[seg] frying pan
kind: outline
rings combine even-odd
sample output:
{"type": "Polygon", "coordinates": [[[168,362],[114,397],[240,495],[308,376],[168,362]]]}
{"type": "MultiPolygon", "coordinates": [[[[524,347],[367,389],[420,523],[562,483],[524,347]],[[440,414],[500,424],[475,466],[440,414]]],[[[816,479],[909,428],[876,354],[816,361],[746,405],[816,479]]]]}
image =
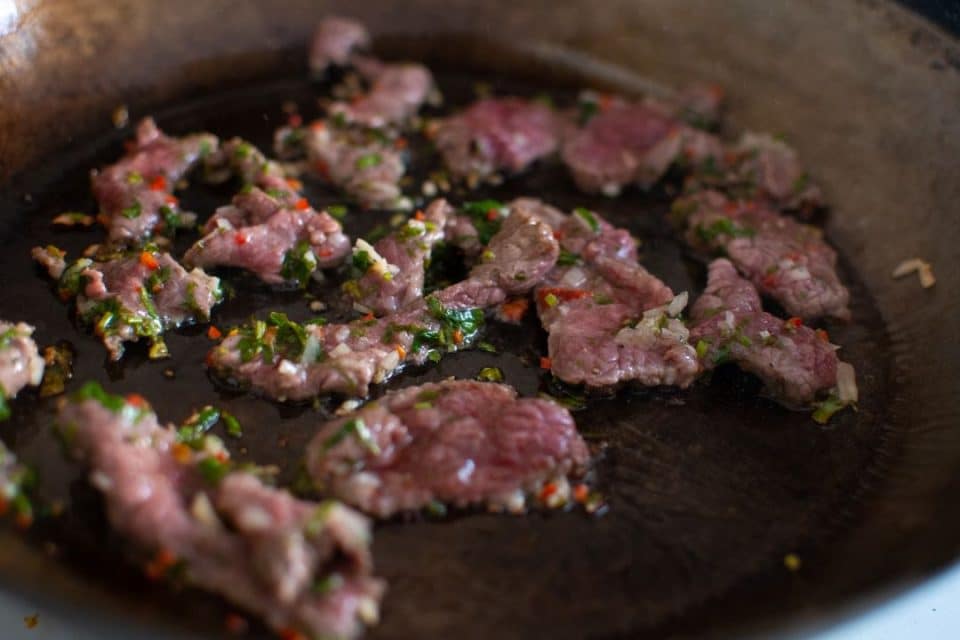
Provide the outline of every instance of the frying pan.
{"type": "MultiPolygon", "coordinates": [[[[95,376],[116,391],[139,390],[153,400],[163,420],[180,420],[202,403],[225,405],[246,424],[238,455],[285,465],[287,482],[304,444],[329,407],[282,406],[212,386],[201,368],[205,346],[201,328],[179,331],[169,341],[174,360],[155,364],[134,348],[120,367],[107,367],[96,340],[76,328],[25,255],[30,245],[55,239],[75,251],[100,235],[52,231],[47,222],[58,210],[92,206],[84,172],[117,156],[128,130],[112,130],[110,114],[123,103],[135,117],[153,112],[175,134],[198,127],[265,141],[287,99],[309,108],[315,88],[306,83],[303,50],[316,19],[333,12],[356,16],[371,27],[383,56],[422,59],[436,70],[451,102],[465,102],[477,80],[512,93],[554,89],[561,97],[579,86],[655,92],[689,80],[720,81],[730,96],[731,127],[783,132],[824,186],[831,208],[826,233],[842,255],[842,275],[852,288],[855,323],[829,329],[858,370],[863,402],[825,429],[756,397],[756,382],[727,370],[684,394],[626,391],[616,399],[593,399],[577,421],[598,453],[597,480],[611,507],[601,519],[571,512],[514,518],[461,513],[446,521],[396,521],[377,527],[375,550],[379,572],[391,581],[382,624],[368,637],[628,637],[786,633],[823,624],[929,576],[954,560],[960,547],[960,518],[954,505],[960,485],[960,368],[959,269],[960,48],[956,41],[894,3],[873,1],[675,3],[664,0],[484,2],[409,0],[403,3],[278,1],[267,3],[29,0],[4,4],[0,22],[0,317],[33,322],[44,345],[66,337],[77,351],[76,381],[95,376]],[[932,290],[889,278],[894,265],[911,256],[932,261],[939,281],[932,290]],[[803,559],[799,572],[783,568],[787,552],[803,559]]],[[[50,433],[51,403],[24,392],[2,438],[41,471],[43,490],[68,499],[64,516],[23,536],[4,531],[0,549],[0,576],[8,590],[58,613],[76,637],[198,637],[221,633],[225,605],[213,597],[148,584],[119,558],[119,545],[104,523],[99,499],[62,458],[50,433]]],[[[661,222],[666,193],[633,194],[622,201],[596,201],[575,194],[558,167],[548,165],[493,194],[534,193],[564,206],[592,205],[644,238],[644,263],[677,290],[702,288],[703,269],[682,255],[661,222]]],[[[502,355],[462,354],[431,370],[413,371],[395,385],[452,375],[468,376],[494,362],[524,394],[535,393],[545,383],[529,362],[543,347],[532,326],[491,329],[502,355]]],[[[216,322],[228,325],[268,306],[305,314],[297,295],[276,296],[241,280],[237,296],[217,312],[216,322]]],[[[187,203],[206,213],[230,193],[208,191],[187,203]]],[[[353,233],[370,227],[378,218],[351,215],[353,233]]],[[[336,197],[315,189],[310,199],[321,204],[336,197]]]]}

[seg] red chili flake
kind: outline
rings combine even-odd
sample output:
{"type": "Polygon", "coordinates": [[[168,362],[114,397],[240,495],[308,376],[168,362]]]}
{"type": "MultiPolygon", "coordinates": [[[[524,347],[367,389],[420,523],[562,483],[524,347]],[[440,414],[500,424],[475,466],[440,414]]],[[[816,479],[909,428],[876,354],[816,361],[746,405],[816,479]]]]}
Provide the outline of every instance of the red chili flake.
{"type": "Polygon", "coordinates": [[[310,207],[309,203],[306,198],[299,198],[294,204],[295,209],[303,211],[309,209],[310,207]]]}
{"type": "Polygon", "coordinates": [[[303,121],[301,115],[297,113],[294,113],[289,116],[288,121],[289,126],[294,127],[300,127],[303,121]]]}
{"type": "Polygon", "coordinates": [[[547,357],[540,357],[540,369],[548,370],[552,368],[552,362],[551,358],[547,357]]]}
{"type": "Polygon", "coordinates": [[[159,267],[159,263],[154,255],[147,251],[143,251],[140,255],[139,260],[140,263],[152,271],[157,269],[159,267]]]}
{"type": "Polygon", "coordinates": [[[178,463],[185,464],[189,463],[192,459],[192,453],[189,447],[185,444],[177,442],[171,448],[171,453],[173,457],[178,463]]]}
{"type": "Polygon", "coordinates": [[[529,300],[525,298],[519,298],[503,303],[500,308],[501,314],[507,319],[514,322],[519,322],[525,315],[529,307],[529,300]]]}
{"type": "Polygon", "coordinates": [[[541,304],[545,304],[545,299],[548,295],[552,295],[562,301],[570,301],[585,298],[591,295],[589,291],[578,289],[548,287],[537,291],[538,299],[541,304]]]}
{"type": "Polygon", "coordinates": [[[247,237],[241,232],[237,232],[234,236],[234,240],[235,244],[240,245],[244,245],[247,241],[247,237]]]}
{"type": "Polygon", "coordinates": [[[459,329],[455,329],[452,335],[453,342],[458,345],[462,343],[464,339],[463,332],[459,329]]]}
{"type": "Polygon", "coordinates": [[[398,344],[399,345],[396,345],[395,349],[398,355],[401,360],[405,359],[405,358],[407,354],[406,350],[403,346],[398,344]]]}
{"type": "Polygon", "coordinates": [[[815,333],[818,338],[824,342],[829,343],[829,336],[826,330],[822,329],[815,329],[815,333]]]}
{"type": "Polygon", "coordinates": [[[785,324],[788,329],[796,329],[802,326],[803,322],[801,318],[795,316],[788,319],[785,324]]]}
{"type": "Polygon", "coordinates": [[[318,251],[318,256],[320,257],[327,258],[332,256],[333,254],[333,250],[328,248],[323,248],[318,251]]]}
{"type": "Polygon", "coordinates": [[[145,566],[145,574],[151,580],[158,580],[164,577],[172,566],[176,563],[176,558],[173,553],[165,549],[161,549],[156,554],[152,560],[145,566]]]}
{"type": "Polygon", "coordinates": [[[167,194],[165,198],[165,202],[168,204],[172,205],[176,205],[180,202],[179,201],[177,197],[171,194],[167,194]]]}
{"type": "Polygon", "coordinates": [[[575,486],[573,492],[573,496],[576,502],[581,503],[581,504],[585,503],[589,495],[589,489],[586,485],[581,483],[575,486]]]}
{"type": "Polygon", "coordinates": [[[608,93],[603,93],[599,95],[598,106],[601,112],[605,112],[612,106],[613,100],[613,96],[608,93]]]}
{"type": "Polygon", "coordinates": [[[394,147],[399,150],[405,149],[408,145],[407,139],[401,136],[397,138],[394,142],[394,147]]]}
{"type": "Polygon", "coordinates": [[[216,326],[212,325],[207,329],[207,336],[212,340],[218,340],[222,337],[222,333],[216,326]]]}
{"type": "Polygon", "coordinates": [[[228,452],[221,450],[216,452],[213,456],[217,461],[223,463],[227,462],[230,458],[228,452]]]}
{"type": "Polygon", "coordinates": [[[283,628],[278,633],[280,640],[307,640],[305,635],[298,631],[294,629],[290,628],[283,628]]]}
{"type": "Polygon", "coordinates": [[[553,233],[554,238],[559,241],[563,239],[565,233],[561,230],[554,230],[553,233]]]}
{"type": "Polygon", "coordinates": [[[545,502],[552,496],[557,492],[558,488],[556,483],[551,482],[547,482],[543,487],[539,495],[540,502],[545,502]]]}
{"type": "Polygon", "coordinates": [[[129,393],[125,399],[127,404],[139,408],[149,406],[148,402],[143,396],[138,393],[129,393]]]}
{"type": "Polygon", "coordinates": [[[15,526],[21,530],[29,529],[32,525],[34,520],[32,514],[22,512],[17,514],[14,520],[15,526]]]}
{"type": "Polygon", "coordinates": [[[240,635],[245,633],[248,631],[249,625],[248,621],[243,617],[235,613],[230,613],[226,615],[224,622],[227,632],[236,635],[240,635]]]}
{"type": "Polygon", "coordinates": [[[167,191],[167,181],[164,175],[159,175],[153,178],[149,184],[149,189],[153,191],[167,191]]]}
{"type": "Polygon", "coordinates": [[[322,131],[326,126],[324,121],[320,120],[316,120],[310,124],[310,128],[314,131],[322,131]]]}
{"type": "Polygon", "coordinates": [[[424,221],[425,219],[425,215],[423,211],[421,210],[417,210],[414,215],[414,219],[420,221],[424,221]]]}
{"type": "Polygon", "coordinates": [[[761,282],[762,287],[771,288],[775,286],[777,281],[776,273],[772,273],[764,276],[761,282]]]}
{"type": "Polygon", "coordinates": [[[329,179],[329,169],[326,163],[322,160],[317,160],[314,165],[315,169],[319,175],[325,179],[329,179]]]}
{"type": "Polygon", "coordinates": [[[492,221],[496,220],[500,218],[500,214],[498,210],[494,208],[487,211],[486,216],[487,220],[492,221]]]}
{"type": "Polygon", "coordinates": [[[374,315],[372,312],[368,312],[368,313],[363,316],[362,316],[361,320],[364,321],[369,321],[374,319],[374,315]]]}

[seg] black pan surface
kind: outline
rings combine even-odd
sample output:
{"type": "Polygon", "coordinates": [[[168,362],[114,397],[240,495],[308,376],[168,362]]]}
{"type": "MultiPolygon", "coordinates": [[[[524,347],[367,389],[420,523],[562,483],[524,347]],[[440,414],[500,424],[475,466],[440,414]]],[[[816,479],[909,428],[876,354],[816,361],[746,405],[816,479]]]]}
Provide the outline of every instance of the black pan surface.
{"type": "MultiPolygon", "coordinates": [[[[440,521],[411,516],[377,525],[374,550],[378,573],[390,581],[381,624],[367,634],[369,638],[626,637],[714,633],[741,623],[739,614],[750,608],[758,620],[813,602],[824,549],[850,532],[860,520],[862,503],[883,480],[887,461],[898,455],[899,437],[889,428],[888,404],[898,393],[885,357],[890,343],[882,320],[855,270],[842,259],[842,277],[852,290],[852,325],[824,325],[857,370],[862,402],[821,428],[804,413],[788,411],[761,397],[758,381],[727,367],[685,392],[623,389],[614,397],[590,397],[574,417],[596,455],[595,478],[610,507],[600,516],[575,511],[514,517],[460,512],[440,521]],[[785,567],[785,555],[797,554],[803,565],[796,573],[785,567]]],[[[338,403],[284,405],[218,386],[206,376],[202,360],[211,344],[200,326],[174,332],[168,339],[172,359],[150,362],[143,347],[131,346],[120,365],[109,364],[96,338],[73,322],[70,310],[56,299],[45,277],[28,259],[31,246],[53,242],[74,254],[102,238],[102,230],[54,230],[48,221],[62,210],[95,211],[86,172],[118,158],[129,129],[96,132],[49,162],[32,179],[30,200],[0,233],[1,317],[32,322],[42,346],[66,338],[77,352],[73,387],[95,378],[113,392],[139,391],[152,401],[162,420],[179,422],[205,403],[228,409],[242,420],[244,437],[227,441],[237,458],[280,466],[280,483],[294,483],[305,443],[338,403]]],[[[98,495],[84,483],[82,470],[64,459],[51,428],[54,402],[24,391],[1,435],[24,460],[38,466],[43,496],[67,506],[62,516],[39,523],[30,534],[31,544],[55,556],[95,588],[106,586],[122,605],[184,629],[218,632],[231,606],[197,591],[151,584],[120,558],[121,543],[107,529],[98,495]]],[[[635,190],[616,200],[586,197],[575,190],[561,166],[551,161],[499,187],[449,195],[452,201],[536,195],[566,209],[591,206],[642,240],[641,262],[676,290],[699,294],[704,284],[705,266],[685,254],[664,217],[673,184],[646,194],[635,190]]],[[[321,88],[287,70],[256,84],[226,88],[153,111],[161,127],[175,134],[204,129],[226,137],[240,134],[267,150],[273,129],[285,120],[281,105],[292,100],[309,119],[321,88]]],[[[532,313],[520,328],[489,322],[486,337],[501,353],[470,351],[446,357],[438,366],[407,371],[376,392],[449,376],[471,378],[485,366],[499,366],[522,394],[561,393],[537,366],[546,341],[532,313]]],[[[237,272],[223,272],[235,295],[214,311],[213,323],[222,328],[280,309],[298,320],[314,315],[301,292],[275,293],[237,272]]],[[[472,101],[479,84],[499,93],[548,94],[561,105],[574,97],[569,86],[544,86],[501,75],[434,66],[449,109],[472,101]]],[[[229,199],[232,189],[192,185],[184,199],[185,207],[205,215],[229,199]]],[[[352,211],[344,223],[352,236],[389,222],[390,213],[352,211]]],[[[340,275],[332,271],[326,286],[312,285],[308,293],[329,303],[331,320],[343,316],[337,285],[340,275]]],[[[318,183],[307,180],[307,195],[316,206],[343,201],[318,183]]],[[[420,185],[428,162],[416,162],[413,185],[420,185]]],[[[414,152],[426,157],[425,142],[413,138],[414,152]]],[[[194,238],[177,240],[180,252],[194,238]]],[[[255,626],[252,637],[270,637],[255,626]]]]}

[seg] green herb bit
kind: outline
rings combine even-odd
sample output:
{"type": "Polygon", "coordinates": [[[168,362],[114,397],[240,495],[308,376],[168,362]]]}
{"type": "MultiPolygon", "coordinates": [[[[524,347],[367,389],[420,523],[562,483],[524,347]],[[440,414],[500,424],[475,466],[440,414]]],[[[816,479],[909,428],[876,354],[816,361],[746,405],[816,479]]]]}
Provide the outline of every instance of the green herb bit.
{"type": "Polygon", "coordinates": [[[578,118],[581,125],[587,124],[600,110],[597,102],[590,100],[581,100],[579,103],[579,111],[578,118]]]}
{"type": "Polygon", "coordinates": [[[199,449],[202,445],[205,434],[220,420],[221,415],[220,411],[213,407],[208,405],[192,415],[181,425],[177,432],[177,441],[187,445],[195,449],[199,449]]]}
{"type": "Polygon", "coordinates": [[[334,572],[325,576],[313,584],[312,592],[318,595],[325,595],[336,591],[343,587],[345,580],[339,573],[334,572]]]}
{"type": "Polygon", "coordinates": [[[599,232],[600,225],[598,220],[592,211],[584,207],[578,207],[573,210],[573,213],[584,221],[594,233],[599,232]]]}
{"type": "Polygon", "coordinates": [[[0,422],[8,420],[11,417],[12,413],[10,406],[5,393],[0,386],[0,422]]]}
{"type": "Polygon", "coordinates": [[[831,393],[827,398],[820,402],[815,404],[815,409],[811,417],[819,424],[826,424],[834,414],[842,409],[846,406],[835,394],[831,393]]]}
{"type": "Polygon", "coordinates": [[[197,468],[201,475],[208,483],[216,485],[230,472],[230,466],[229,462],[221,461],[214,457],[206,457],[197,462],[197,468]]]}
{"type": "Polygon", "coordinates": [[[381,164],[382,158],[379,153],[369,153],[358,157],[355,163],[356,170],[363,170],[377,166],[381,164]]]}
{"type": "Polygon", "coordinates": [[[502,382],[504,379],[504,375],[501,369],[497,367],[488,367],[481,369],[477,376],[477,380],[489,382],[502,382]]]}
{"type": "Polygon", "coordinates": [[[281,272],[282,277],[288,280],[297,282],[301,287],[305,287],[312,275],[318,267],[318,263],[309,243],[304,241],[299,243],[285,254],[282,265],[281,272]]]}
{"type": "Polygon", "coordinates": [[[713,356],[713,361],[715,365],[725,364],[730,358],[730,351],[728,345],[725,345],[716,350],[713,356]]]}
{"type": "Polygon", "coordinates": [[[374,263],[368,251],[362,250],[353,252],[352,261],[352,265],[361,273],[366,273],[374,263]]]}
{"type": "Polygon", "coordinates": [[[463,211],[471,217],[478,234],[478,240],[484,245],[488,244],[491,239],[500,229],[505,210],[505,205],[497,200],[488,199],[480,201],[465,202],[462,207],[463,211]]]}
{"type": "Polygon", "coordinates": [[[447,514],[447,508],[445,504],[438,500],[431,500],[424,508],[427,515],[433,518],[444,518],[447,514]]]}
{"type": "Polygon", "coordinates": [[[171,275],[171,268],[168,266],[162,266],[152,272],[145,282],[146,289],[153,293],[157,293],[169,279],[171,275]]]}
{"type": "Polygon", "coordinates": [[[138,201],[132,205],[121,210],[121,215],[126,218],[131,219],[135,219],[139,217],[142,212],[142,204],[138,201]]]}
{"type": "Polygon", "coordinates": [[[481,342],[477,344],[477,348],[482,351],[490,353],[497,353],[497,350],[495,346],[488,342],[481,342]]]}
{"type": "Polygon", "coordinates": [[[307,333],[303,326],[289,319],[286,314],[279,312],[270,312],[268,319],[268,324],[277,329],[273,344],[274,351],[287,359],[298,360],[303,354],[307,344],[307,333]]]}
{"type": "Polygon", "coordinates": [[[88,381],[79,389],[71,395],[71,400],[76,403],[82,402],[88,400],[93,400],[97,402],[105,408],[115,413],[121,412],[127,405],[126,400],[121,396],[107,393],[97,381],[88,381]]]}
{"type": "Polygon", "coordinates": [[[252,145],[246,142],[242,142],[237,145],[234,151],[234,157],[238,160],[243,160],[251,156],[254,151],[254,149],[252,145]]]}
{"type": "Polygon", "coordinates": [[[326,212],[333,217],[338,220],[342,220],[347,216],[348,210],[346,206],[341,204],[336,204],[334,205],[330,205],[325,208],[326,212]]]}
{"type": "Polygon", "coordinates": [[[579,254],[573,253],[563,248],[560,249],[560,254],[557,261],[557,265],[562,266],[570,266],[578,264],[580,262],[580,258],[579,254]]]}
{"type": "Polygon", "coordinates": [[[304,530],[308,537],[314,538],[321,534],[325,527],[328,519],[332,510],[336,507],[338,503],[332,500],[323,500],[314,510],[305,524],[304,530]]]}
{"type": "Polygon", "coordinates": [[[242,428],[238,419],[232,414],[221,409],[220,416],[221,419],[224,423],[227,435],[235,438],[239,438],[243,436],[242,428]]]}
{"type": "Polygon", "coordinates": [[[559,299],[556,295],[552,293],[548,293],[543,299],[546,305],[551,308],[555,307],[559,303],[559,299]]]}
{"type": "Polygon", "coordinates": [[[594,302],[599,305],[608,305],[613,303],[614,299],[609,295],[605,293],[599,292],[595,292],[592,297],[594,302]]]}
{"type": "Polygon", "coordinates": [[[341,428],[324,442],[323,449],[325,451],[329,450],[342,442],[349,436],[355,437],[360,443],[365,448],[373,455],[379,455],[381,451],[372,433],[361,418],[354,418],[345,422],[341,428]]]}
{"type": "Polygon", "coordinates": [[[697,356],[699,359],[703,359],[706,355],[710,347],[710,343],[703,339],[699,339],[695,347],[697,356]]]}
{"type": "Polygon", "coordinates": [[[792,189],[793,194],[798,195],[802,193],[806,189],[810,182],[810,178],[808,173],[804,172],[793,182],[792,189]]]}
{"type": "Polygon", "coordinates": [[[126,180],[128,184],[134,185],[139,184],[143,182],[143,177],[138,171],[132,171],[128,173],[126,180]]]}
{"type": "Polygon", "coordinates": [[[724,217],[720,217],[715,220],[709,225],[698,225],[696,229],[697,234],[702,241],[706,243],[711,243],[719,236],[723,235],[731,237],[753,237],[756,232],[752,229],[740,226],[736,224],[728,218],[724,217]]]}

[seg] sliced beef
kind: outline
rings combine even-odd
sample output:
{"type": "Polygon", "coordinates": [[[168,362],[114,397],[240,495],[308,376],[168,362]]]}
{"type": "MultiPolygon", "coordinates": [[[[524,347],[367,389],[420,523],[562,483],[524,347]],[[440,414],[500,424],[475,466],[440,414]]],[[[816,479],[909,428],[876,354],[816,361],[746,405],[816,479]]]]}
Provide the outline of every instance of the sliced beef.
{"type": "Polygon", "coordinates": [[[701,371],[695,351],[688,341],[688,331],[680,316],[686,302],[686,293],[676,296],[667,286],[636,262],[636,243],[625,230],[615,228],[591,211],[579,208],[572,215],[557,219],[557,211],[541,203],[540,210],[554,222],[555,230],[564,251],[560,262],[536,290],[537,308],[544,328],[548,333],[548,366],[555,376],[564,382],[598,388],[634,381],[646,386],[666,385],[687,387],[701,371]]]}
{"type": "Polygon", "coordinates": [[[371,312],[378,317],[396,312],[408,304],[423,297],[425,271],[434,247],[444,239],[444,231],[447,220],[453,210],[446,200],[439,199],[432,202],[424,212],[419,212],[401,227],[371,246],[362,239],[356,241],[353,254],[353,263],[360,276],[345,283],[342,288],[354,299],[355,308],[365,313],[371,312]]]}
{"type": "Polygon", "coordinates": [[[761,292],[779,302],[789,314],[808,319],[827,316],[843,320],[849,319],[849,293],[840,281],[836,272],[836,252],[824,241],[821,229],[795,221],[779,213],[762,201],[731,201],[717,191],[707,191],[681,200],[674,204],[674,211],[686,216],[686,241],[700,252],[726,255],[761,292]]]}
{"type": "Polygon", "coordinates": [[[791,406],[809,406],[817,399],[832,394],[841,405],[857,401],[852,367],[839,361],[836,354],[837,347],[830,343],[825,333],[816,331],[794,319],[785,321],[763,311],[759,294],[753,284],[739,275],[732,262],[726,259],[717,259],[710,264],[708,284],[704,293],[692,307],[690,340],[694,343],[705,367],[709,369],[725,362],[732,362],[759,377],[773,396],[791,406]],[[837,380],[846,380],[845,384],[839,385],[837,380]]]}
{"type": "MultiPolygon", "coordinates": [[[[310,166],[323,179],[343,191],[363,207],[391,209],[405,208],[407,201],[403,196],[399,183],[406,170],[402,154],[388,138],[360,129],[339,126],[333,123],[318,120],[302,131],[303,143],[310,166]]],[[[281,144],[285,144],[288,136],[279,138],[281,144]]]]}
{"type": "Polygon", "coordinates": [[[567,474],[583,472],[590,456],[569,412],[552,401],[536,398],[518,398],[514,389],[502,384],[453,380],[410,387],[391,393],[356,412],[329,422],[321,428],[307,449],[307,468],[319,489],[380,518],[441,503],[464,507],[483,503],[496,510],[524,511],[527,494],[540,494],[546,482],[567,487],[567,474]]]}
{"type": "MultiPolygon", "coordinates": [[[[264,189],[252,187],[236,196],[232,205],[218,209],[204,228],[206,235],[194,244],[183,257],[186,264],[204,267],[228,266],[246,269],[270,284],[291,283],[305,285],[317,269],[333,266],[341,262],[349,251],[349,239],[343,232],[340,223],[326,212],[314,210],[304,198],[293,199],[296,195],[283,190],[284,180],[278,180],[278,187],[264,189]]],[[[269,178],[261,184],[269,184],[269,178]]]]}
{"type": "Polygon", "coordinates": [[[812,180],[801,164],[795,151],[782,140],[770,135],[746,132],[737,143],[726,149],[723,155],[712,155],[705,161],[687,163],[692,171],[686,180],[685,191],[693,192],[711,189],[723,191],[733,198],[765,201],[774,207],[793,211],[805,216],[824,206],[821,188],[812,180]]]}
{"type": "Polygon", "coordinates": [[[632,103],[615,99],[588,121],[585,126],[570,136],[563,146],[562,157],[579,189],[591,193],[599,192],[609,195],[617,195],[624,186],[636,183],[647,188],[661,178],[676,160],[683,158],[691,162],[700,162],[709,157],[723,155],[722,145],[714,136],[685,124],[659,105],[646,102],[632,103]]]}
{"type": "Polygon", "coordinates": [[[323,74],[330,66],[346,66],[349,62],[353,53],[357,50],[369,47],[370,43],[370,35],[364,25],[352,19],[334,16],[321,20],[316,27],[311,43],[309,54],[309,65],[312,72],[316,74],[323,74]]]}
{"type": "Polygon", "coordinates": [[[333,116],[343,118],[349,122],[367,127],[376,128],[394,125],[401,125],[415,115],[426,100],[433,86],[433,78],[428,69],[422,65],[413,63],[385,63],[374,58],[354,56],[352,62],[361,75],[370,83],[369,92],[348,103],[338,102],[331,105],[328,111],[333,116]]]}
{"type": "Polygon", "coordinates": [[[537,285],[556,262],[558,246],[550,228],[527,211],[517,210],[507,218],[498,234],[491,240],[484,260],[474,267],[467,279],[443,289],[423,299],[414,300],[395,313],[379,318],[363,318],[347,324],[299,326],[276,314],[268,321],[260,321],[244,327],[226,339],[209,354],[208,363],[222,377],[256,389],[275,399],[303,399],[326,393],[338,393],[356,396],[366,395],[370,384],[383,382],[407,363],[419,364],[438,360],[443,353],[466,347],[477,337],[484,320],[484,309],[500,304],[509,296],[527,292],[537,285]]]}
{"type": "Polygon", "coordinates": [[[456,178],[483,178],[498,172],[519,173],[540,158],[552,153],[557,149],[563,123],[559,116],[548,106],[536,101],[510,97],[484,99],[477,102],[464,111],[439,122],[432,141],[443,156],[446,166],[456,178]]]}
{"type": "Polygon", "coordinates": [[[64,299],[75,298],[78,317],[86,324],[93,326],[115,361],[123,355],[124,343],[148,339],[151,344],[151,357],[162,357],[168,354],[162,336],[166,330],[186,324],[209,320],[211,308],[223,298],[219,279],[196,268],[189,272],[167,253],[148,248],[138,251],[101,253],[89,258],[82,258],[65,267],[63,252],[54,247],[38,248],[33,249],[34,258],[49,269],[51,276],[57,278],[60,296],[64,299]]]}
{"type": "Polygon", "coordinates": [[[172,233],[176,228],[193,225],[196,215],[181,211],[177,199],[172,193],[178,181],[205,156],[217,149],[218,139],[211,134],[199,133],[179,138],[173,138],[161,133],[152,118],[145,118],[137,127],[135,139],[127,154],[115,164],[92,173],[91,180],[94,195],[100,205],[101,217],[108,229],[109,238],[113,243],[138,244],[160,231],[172,233]]]}
{"type": "Polygon", "coordinates": [[[362,622],[375,622],[385,583],[371,576],[370,529],[366,518],[337,502],[311,503],[295,499],[286,491],[266,486],[259,477],[232,464],[223,446],[210,436],[201,443],[179,443],[176,429],[159,425],[155,414],[140,396],[124,398],[105,393],[96,383],[89,383],[61,407],[57,423],[70,453],[90,466],[90,483],[104,495],[109,523],[140,552],[157,554],[147,569],[156,575],[175,565],[188,582],[215,593],[256,614],[275,630],[297,630],[314,637],[356,637],[362,632],[362,622]]]}
{"type": "Polygon", "coordinates": [[[34,327],[22,322],[14,324],[0,320],[0,422],[10,416],[8,401],[16,396],[21,389],[28,385],[36,386],[40,384],[44,370],[44,360],[39,354],[37,346],[32,337],[34,327]]]}

